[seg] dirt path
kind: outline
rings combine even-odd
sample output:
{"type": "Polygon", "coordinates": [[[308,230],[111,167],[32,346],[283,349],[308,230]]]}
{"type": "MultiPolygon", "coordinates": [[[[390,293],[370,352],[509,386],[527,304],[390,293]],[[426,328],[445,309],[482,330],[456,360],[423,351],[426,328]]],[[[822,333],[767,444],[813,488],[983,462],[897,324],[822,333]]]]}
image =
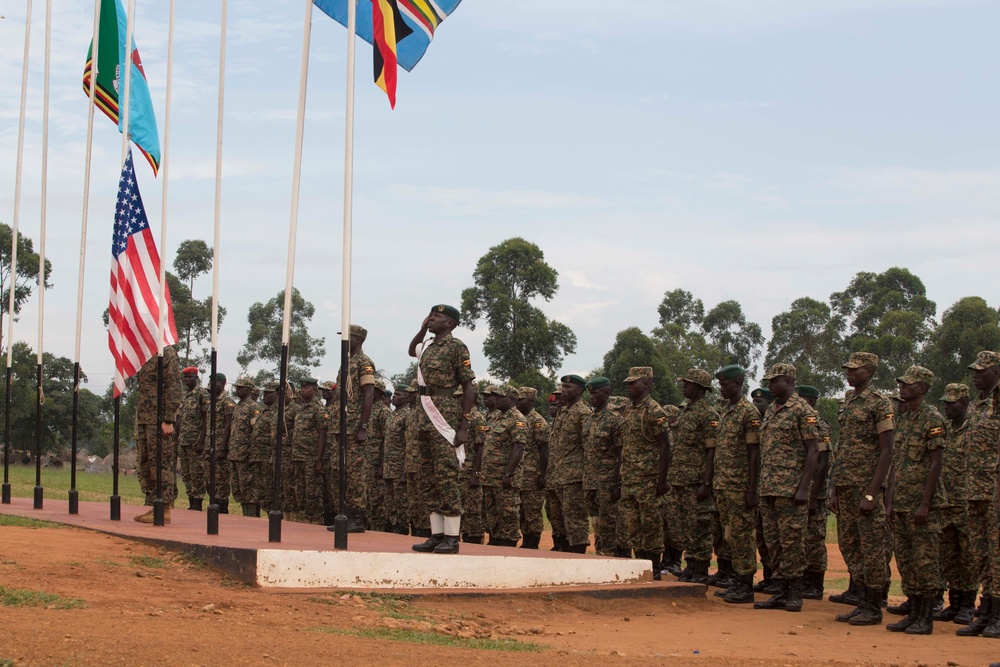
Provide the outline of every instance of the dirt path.
{"type": "Polygon", "coordinates": [[[16,588],[64,597],[34,606],[0,606],[0,665],[317,665],[334,663],[350,665],[483,664],[500,660],[520,665],[830,665],[967,665],[983,667],[1000,657],[1000,640],[956,638],[953,624],[938,624],[932,637],[910,637],[886,632],[883,627],[854,628],[831,621],[844,607],[826,602],[807,602],[803,613],[753,611],[747,605],[730,606],[714,598],[692,601],[555,599],[496,596],[469,598],[432,597],[409,600],[388,596],[335,593],[275,593],[249,588],[173,553],[119,538],[77,529],[0,526],[0,599],[16,588]],[[539,652],[506,652],[530,643],[537,645],[539,652]],[[414,641],[437,641],[446,645],[425,645],[414,641]],[[77,608],[69,599],[83,600],[77,608]]]}

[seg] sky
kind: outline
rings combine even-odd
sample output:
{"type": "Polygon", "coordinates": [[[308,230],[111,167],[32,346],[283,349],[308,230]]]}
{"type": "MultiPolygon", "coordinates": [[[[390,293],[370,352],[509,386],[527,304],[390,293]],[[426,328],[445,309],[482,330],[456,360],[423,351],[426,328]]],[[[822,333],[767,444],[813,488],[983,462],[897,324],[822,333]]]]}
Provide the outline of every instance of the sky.
{"type": "MultiPolygon", "coordinates": [[[[651,331],[664,291],[682,287],[711,306],[735,298],[768,335],[772,318],[802,295],[824,300],[858,273],[903,265],[922,278],[940,313],[962,296],[979,295],[1000,306],[996,253],[1000,239],[1000,63],[994,45],[1000,2],[961,0],[634,0],[612,4],[595,0],[466,0],[441,26],[426,55],[412,73],[400,72],[396,110],[371,80],[371,47],[358,41],[354,190],[352,320],[370,329],[366,351],[389,375],[406,369],[408,344],[431,304],[459,304],[479,257],[504,240],[518,235],[539,245],[561,278],[557,297],[538,306],[577,333],[578,346],[561,371],[585,374],[600,365],[617,332],[632,325],[651,331]]],[[[232,0],[228,6],[219,298],[229,313],[218,334],[219,369],[235,377],[250,304],[270,299],[284,288],[304,2],[276,0],[232,0]]],[[[316,375],[332,379],[339,365],[343,212],[346,31],[314,10],[294,285],[317,307],[311,333],[326,338],[326,355],[316,375]]],[[[83,1],[53,0],[46,253],[53,263],[52,288],[45,294],[44,350],[73,357],[88,102],[80,83],[94,12],[83,1]]],[[[184,239],[213,239],[221,2],[177,2],[166,261],[184,239]]],[[[120,136],[110,120],[95,117],[81,361],[93,391],[102,392],[114,375],[101,315],[108,303],[109,244],[120,163],[120,136]]],[[[0,222],[12,222],[25,1],[0,4],[0,222]]],[[[39,245],[41,142],[45,2],[34,0],[20,228],[39,245]]],[[[137,0],[135,34],[163,134],[168,2],[137,0]]],[[[140,186],[157,240],[161,227],[161,182],[137,160],[140,186]]],[[[15,324],[14,338],[38,347],[38,299],[34,296],[15,324]]],[[[474,371],[486,375],[485,324],[455,333],[470,346],[474,371]]],[[[211,275],[195,283],[196,299],[211,294],[211,275]]]]}

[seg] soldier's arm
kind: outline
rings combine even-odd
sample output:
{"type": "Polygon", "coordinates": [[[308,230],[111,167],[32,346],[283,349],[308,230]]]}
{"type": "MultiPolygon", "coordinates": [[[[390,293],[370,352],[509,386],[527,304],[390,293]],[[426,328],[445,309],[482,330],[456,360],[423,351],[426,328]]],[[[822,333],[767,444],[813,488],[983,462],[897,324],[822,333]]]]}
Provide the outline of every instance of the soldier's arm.
{"type": "Polygon", "coordinates": [[[411,341],[408,348],[408,354],[412,357],[419,358],[417,351],[417,347],[423,342],[426,337],[428,329],[428,323],[429,315],[424,320],[420,329],[411,341]]]}
{"type": "Polygon", "coordinates": [[[800,481],[794,497],[794,503],[797,505],[803,505],[807,503],[809,499],[809,488],[815,474],[818,456],[818,441],[815,437],[802,441],[806,451],[806,458],[801,480],[800,481]]]}
{"type": "MultiPolygon", "coordinates": [[[[922,525],[926,523],[929,514],[932,498],[938,485],[943,463],[943,446],[938,446],[930,451],[930,456],[931,460],[921,502],[913,516],[914,523],[918,525],[922,525]]],[[[931,433],[937,432],[939,436],[931,436],[939,438],[943,436],[944,431],[943,426],[936,429],[932,429],[931,433]]]]}
{"type": "Polygon", "coordinates": [[[369,421],[371,415],[373,400],[373,385],[369,384],[362,385],[362,409],[360,419],[360,427],[356,439],[360,442],[364,442],[367,438],[367,433],[369,421]]]}
{"type": "Polygon", "coordinates": [[[827,481],[829,465],[829,450],[818,452],[816,471],[812,484],[810,496],[810,508],[815,507],[818,501],[818,497],[825,486],[827,481]]]}
{"type": "Polygon", "coordinates": [[[234,410],[227,410],[224,419],[221,449],[221,456],[225,456],[228,452],[230,438],[233,419],[234,410]]]}
{"type": "MultiPolygon", "coordinates": [[[[874,475],[866,494],[874,498],[880,492],[891,467],[894,442],[894,422],[890,407],[886,407],[881,410],[884,414],[876,414],[876,430],[878,434],[879,448],[879,456],[874,475]]],[[[874,509],[874,502],[863,499],[858,509],[861,513],[867,515],[874,509]]]]}
{"type": "Polygon", "coordinates": [[[171,353],[165,355],[163,372],[164,392],[164,402],[163,411],[164,421],[168,423],[174,422],[183,399],[183,376],[181,372],[179,359],[175,351],[171,348],[171,353]]]}
{"type": "Polygon", "coordinates": [[[522,421],[517,421],[512,431],[511,436],[513,440],[513,445],[505,473],[505,477],[512,479],[522,458],[526,442],[526,423],[522,421]]]}
{"type": "Polygon", "coordinates": [[[656,440],[659,454],[659,466],[657,486],[657,496],[663,495],[667,489],[667,484],[666,480],[670,459],[670,445],[668,431],[665,430],[656,436],[656,440]]]}

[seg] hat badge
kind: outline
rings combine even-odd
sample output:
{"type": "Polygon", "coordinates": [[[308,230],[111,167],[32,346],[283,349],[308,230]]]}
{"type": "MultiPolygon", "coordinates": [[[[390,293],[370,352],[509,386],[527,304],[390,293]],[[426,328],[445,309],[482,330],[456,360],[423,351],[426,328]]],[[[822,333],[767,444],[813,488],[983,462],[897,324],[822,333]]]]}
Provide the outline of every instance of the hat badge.
{"type": "Polygon", "coordinates": [[[446,308],[442,305],[440,305],[436,308],[439,312],[443,312],[445,309],[446,308]]]}

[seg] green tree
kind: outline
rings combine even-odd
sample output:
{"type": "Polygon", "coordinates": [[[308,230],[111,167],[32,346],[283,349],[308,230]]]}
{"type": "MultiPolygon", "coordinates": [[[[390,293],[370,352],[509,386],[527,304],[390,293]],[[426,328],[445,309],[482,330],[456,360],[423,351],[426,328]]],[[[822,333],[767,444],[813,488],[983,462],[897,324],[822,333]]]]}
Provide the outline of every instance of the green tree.
{"type": "MultiPolygon", "coordinates": [[[[13,229],[8,225],[0,222],[0,302],[0,349],[4,349],[3,326],[5,320],[2,316],[8,314],[10,302],[10,291],[13,286],[14,293],[14,312],[15,318],[32,294],[34,286],[38,284],[39,255],[33,250],[33,242],[18,231],[17,248],[17,276],[11,276],[12,259],[11,254],[13,229]]],[[[44,279],[46,289],[50,289],[51,262],[46,258],[44,279]]]]}
{"type": "Polygon", "coordinates": [[[647,366],[653,368],[654,386],[650,395],[662,405],[675,405],[681,403],[682,397],[675,381],[675,375],[671,375],[654,340],[645,334],[637,327],[630,327],[618,333],[613,347],[604,357],[603,368],[606,375],[611,382],[612,392],[616,395],[625,395],[624,379],[628,376],[629,369],[634,366],[647,366]]]}
{"type": "Polygon", "coordinates": [[[934,371],[942,383],[968,381],[970,373],[967,367],[975,358],[979,351],[1000,349],[1000,311],[989,306],[982,297],[963,297],[944,312],[940,324],[933,332],[922,357],[924,365],[934,371]]]}
{"type": "MultiPolygon", "coordinates": [[[[722,364],[738,364],[747,370],[750,376],[756,375],[758,367],[756,362],[760,358],[765,340],[759,325],[747,320],[739,303],[734,300],[727,300],[720,303],[707,313],[701,323],[702,328],[708,339],[722,354],[722,364]]],[[[716,369],[709,368],[710,373],[716,369]]]]}
{"type": "MultiPolygon", "coordinates": [[[[250,363],[259,362],[270,364],[276,369],[280,366],[284,304],[284,289],[268,302],[258,302],[251,305],[247,317],[249,325],[246,343],[237,356],[237,360],[245,373],[250,363]]],[[[315,312],[313,304],[304,299],[297,289],[293,287],[288,358],[288,378],[296,382],[310,375],[310,370],[320,364],[325,353],[325,338],[314,338],[309,333],[309,324],[315,312]]]]}
{"type": "Polygon", "coordinates": [[[475,285],[462,292],[463,323],[473,330],[478,320],[485,319],[490,331],[483,344],[483,351],[490,363],[489,372],[497,378],[509,379],[531,370],[545,369],[553,376],[560,367],[565,356],[575,351],[577,340],[575,334],[565,325],[550,319],[530,301],[540,298],[550,302],[558,289],[557,272],[544,261],[544,254],[538,246],[521,238],[513,238],[493,247],[478,261],[473,277],[475,285]]]}
{"type": "Polygon", "coordinates": [[[844,346],[830,307],[825,303],[806,296],[793,301],[788,311],[776,315],[772,320],[772,337],[768,343],[764,366],[768,367],[779,362],[793,363],[796,367],[798,382],[816,387],[823,396],[830,396],[842,390],[844,383],[841,365],[845,357],[844,346]]]}
{"type": "MultiPolygon", "coordinates": [[[[187,283],[187,296],[191,317],[186,318],[183,329],[180,322],[177,322],[179,334],[184,338],[184,344],[178,350],[187,363],[191,363],[192,336],[197,344],[211,336],[211,298],[199,303],[194,298],[194,282],[196,278],[211,271],[213,264],[213,250],[202,240],[192,239],[183,241],[178,247],[173,264],[178,279],[187,283]],[[204,323],[205,315],[202,311],[207,304],[207,324],[204,323]]],[[[177,320],[176,297],[171,284],[171,292],[175,307],[175,321],[177,320]]],[[[221,328],[223,310],[220,305],[219,314],[219,323],[221,328]]]]}
{"type": "MultiPolygon", "coordinates": [[[[168,271],[166,275],[171,298],[175,322],[179,337],[176,347],[183,365],[206,365],[210,357],[210,351],[206,344],[211,340],[211,297],[201,300],[194,299],[188,286],[181,282],[179,277],[168,271]]],[[[226,308],[220,304],[218,308],[218,318],[220,329],[227,313],[226,308]]]]}
{"type": "Polygon", "coordinates": [[[703,302],[699,299],[695,299],[691,292],[681,289],[677,289],[666,292],[663,299],[658,307],[658,312],[661,326],[672,324],[677,325],[686,331],[692,331],[701,326],[705,314],[703,302]]]}
{"type": "Polygon", "coordinates": [[[510,384],[516,387],[531,387],[537,390],[537,394],[535,404],[535,409],[541,414],[547,414],[548,404],[548,398],[556,386],[555,381],[536,370],[530,370],[520,374],[516,377],[510,379],[510,384]]]}
{"type": "Polygon", "coordinates": [[[390,381],[394,389],[405,389],[416,378],[417,366],[416,362],[410,362],[404,372],[391,375],[390,377],[390,381]]]}
{"type": "Polygon", "coordinates": [[[893,267],[880,274],[869,272],[859,272],[844,291],[832,294],[830,300],[838,331],[844,337],[847,351],[868,351],[879,355],[883,366],[873,380],[873,386],[883,390],[893,390],[896,386],[895,378],[914,362],[935,326],[936,304],[927,298],[925,287],[921,279],[905,268],[893,267]]]}

